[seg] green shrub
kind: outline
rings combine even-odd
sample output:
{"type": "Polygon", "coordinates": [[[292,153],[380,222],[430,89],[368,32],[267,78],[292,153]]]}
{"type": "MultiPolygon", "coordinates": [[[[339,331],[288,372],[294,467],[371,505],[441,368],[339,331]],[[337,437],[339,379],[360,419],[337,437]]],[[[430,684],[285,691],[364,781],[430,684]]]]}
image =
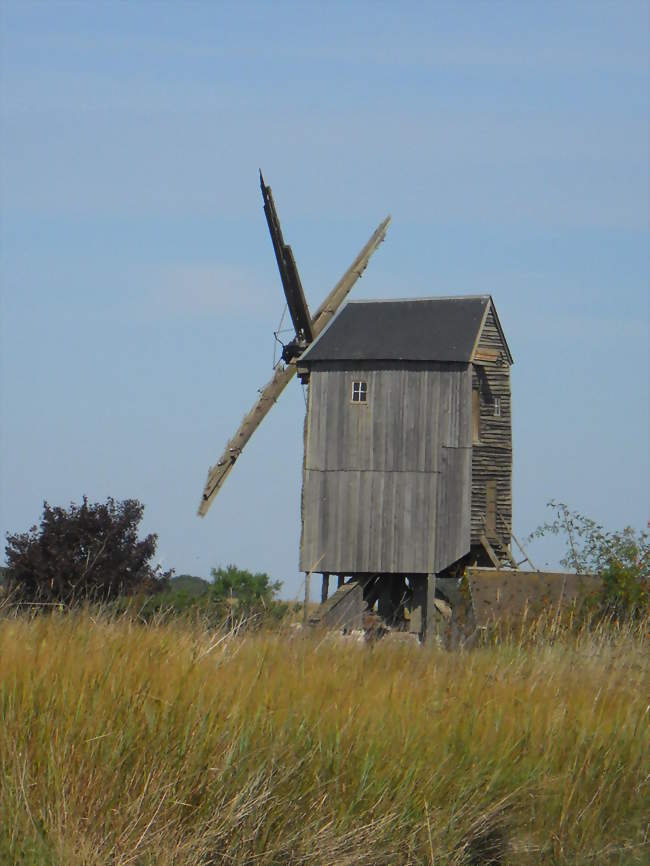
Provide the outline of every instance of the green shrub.
{"type": "Polygon", "coordinates": [[[224,626],[250,629],[264,627],[276,628],[285,623],[293,611],[290,605],[274,598],[281,586],[280,582],[272,582],[266,573],[253,573],[232,564],[224,568],[212,569],[212,584],[197,576],[183,575],[172,579],[164,591],[151,595],[137,595],[119,601],[112,606],[113,613],[122,613],[128,611],[144,622],[163,619],[168,620],[177,617],[198,620],[206,627],[212,628],[224,626]]]}
{"type": "Polygon", "coordinates": [[[540,526],[531,534],[530,539],[553,535],[564,536],[567,546],[567,552],[560,562],[563,566],[581,574],[594,574],[603,577],[602,587],[596,595],[588,599],[585,608],[589,615],[623,620],[636,619],[647,615],[650,598],[649,588],[650,566],[650,534],[646,531],[638,531],[631,527],[616,531],[609,531],[592,519],[570,509],[566,504],[552,500],[548,505],[554,512],[553,520],[540,526]]]}
{"type": "Polygon", "coordinates": [[[211,571],[213,582],[213,596],[215,600],[221,601],[236,600],[240,609],[251,610],[269,605],[281,587],[281,582],[272,582],[266,573],[253,573],[247,570],[238,568],[235,564],[230,564],[224,568],[220,567],[211,571]]]}

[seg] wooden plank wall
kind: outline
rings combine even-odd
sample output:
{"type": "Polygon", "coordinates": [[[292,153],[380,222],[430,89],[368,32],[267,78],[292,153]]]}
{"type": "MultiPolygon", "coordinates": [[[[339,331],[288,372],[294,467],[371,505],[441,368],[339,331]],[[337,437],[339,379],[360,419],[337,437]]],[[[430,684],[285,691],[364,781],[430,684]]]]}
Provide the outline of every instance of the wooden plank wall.
{"type": "Polygon", "coordinates": [[[487,510],[486,495],[486,483],[490,480],[496,481],[496,534],[488,533],[488,537],[510,543],[510,531],[512,523],[512,435],[511,412],[510,370],[504,345],[491,308],[490,307],[481,335],[478,348],[485,351],[479,370],[477,365],[473,365],[472,376],[472,387],[479,390],[480,420],[480,442],[473,445],[472,466],[472,486],[471,531],[472,544],[480,544],[480,534],[485,531],[484,518],[487,510]],[[500,416],[495,417],[493,403],[495,397],[500,399],[500,416]]]}
{"type": "Polygon", "coordinates": [[[315,364],[311,370],[303,484],[301,568],[338,573],[428,573],[441,570],[469,551],[471,464],[471,375],[468,365],[374,362],[315,364]],[[368,382],[368,403],[351,403],[352,383],[356,379],[368,382]]]}
{"type": "MultiPolygon", "coordinates": [[[[433,564],[428,573],[439,573],[463,557],[470,550],[471,482],[471,461],[472,449],[468,447],[449,448],[442,445],[441,450],[441,471],[438,477],[436,524],[436,545],[433,564]]],[[[468,430],[471,425],[470,413],[468,408],[467,417],[468,430]]]]}

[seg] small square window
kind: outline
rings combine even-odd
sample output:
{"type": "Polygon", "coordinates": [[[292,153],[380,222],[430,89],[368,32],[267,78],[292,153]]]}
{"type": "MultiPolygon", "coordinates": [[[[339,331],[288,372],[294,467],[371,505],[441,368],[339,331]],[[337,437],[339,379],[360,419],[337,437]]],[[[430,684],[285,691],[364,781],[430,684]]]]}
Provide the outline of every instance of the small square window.
{"type": "Polygon", "coordinates": [[[367,403],[367,381],[354,381],[352,384],[352,403],[367,403]]]}
{"type": "Polygon", "coordinates": [[[494,417],[501,417],[501,405],[500,398],[495,397],[493,401],[493,411],[494,417]]]}

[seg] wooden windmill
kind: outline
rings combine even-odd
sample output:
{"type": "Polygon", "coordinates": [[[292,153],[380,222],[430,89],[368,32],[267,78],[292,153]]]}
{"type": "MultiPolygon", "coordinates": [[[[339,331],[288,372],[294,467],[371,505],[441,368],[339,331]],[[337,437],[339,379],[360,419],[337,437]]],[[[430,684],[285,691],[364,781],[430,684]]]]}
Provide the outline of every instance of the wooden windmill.
{"type": "Polygon", "coordinates": [[[391,217],[381,223],[359,255],[313,316],[309,312],[291,248],[285,244],[271,193],[260,174],[264,208],[295,335],[283,349],[282,362],[214,466],[210,469],[198,513],[204,515],[244,447],[293,375],[309,385],[302,484],[300,567],[307,574],[318,570],[323,576],[321,623],[361,623],[365,611],[377,610],[381,620],[424,637],[435,630],[436,611],[447,602],[460,607],[459,578],[467,566],[516,567],[509,547],[512,534],[512,443],[510,369],[513,360],[491,295],[351,302],[334,316],[385,235],[391,217]],[[330,575],[338,576],[338,590],[328,599],[330,575]]]}

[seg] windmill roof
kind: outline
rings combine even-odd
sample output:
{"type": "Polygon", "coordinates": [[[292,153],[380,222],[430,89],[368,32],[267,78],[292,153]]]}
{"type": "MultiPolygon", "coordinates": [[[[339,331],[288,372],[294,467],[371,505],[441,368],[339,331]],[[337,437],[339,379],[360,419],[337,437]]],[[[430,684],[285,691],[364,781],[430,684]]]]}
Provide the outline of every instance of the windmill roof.
{"type": "MultiPolygon", "coordinates": [[[[490,295],[475,296],[435,297],[412,299],[349,302],[300,358],[301,362],[356,360],[386,360],[460,362],[470,362],[489,305],[494,306],[490,295]]],[[[503,338],[509,361],[513,362],[495,311],[495,320],[503,338]]]]}

